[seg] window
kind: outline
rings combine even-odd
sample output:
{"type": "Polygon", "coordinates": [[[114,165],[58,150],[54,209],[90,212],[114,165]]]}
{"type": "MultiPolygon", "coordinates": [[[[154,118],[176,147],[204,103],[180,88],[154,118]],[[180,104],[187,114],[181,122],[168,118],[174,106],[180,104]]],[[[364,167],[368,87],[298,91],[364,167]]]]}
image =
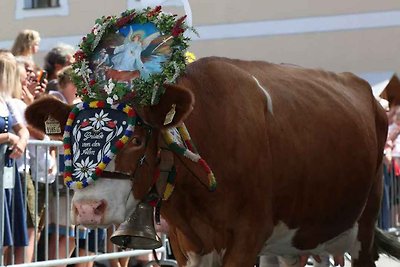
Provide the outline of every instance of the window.
{"type": "Polygon", "coordinates": [[[60,1],[58,0],[24,0],[24,9],[30,9],[41,8],[45,8],[60,7],[60,1]]]}
{"type": "Polygon", "coordinates": [[[16,19],[22,19],[31,17],[54,16],[67,16],[69,13],[69,7],[68,0],[16,0],[16,19]]]}

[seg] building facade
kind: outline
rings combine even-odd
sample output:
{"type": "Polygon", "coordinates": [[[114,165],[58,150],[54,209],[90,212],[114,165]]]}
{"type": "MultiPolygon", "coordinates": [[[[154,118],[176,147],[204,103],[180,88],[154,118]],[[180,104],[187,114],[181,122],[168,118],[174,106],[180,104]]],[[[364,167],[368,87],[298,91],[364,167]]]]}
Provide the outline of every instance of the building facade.
{"type": "MultiPolygon", "coordinates": [[[[229,1],[189,0],[192,14],[193,25],[198,31],[200,36],[193,35],[191,49],[197,57],[220,56],[244,59],[264,60],[277,63],[285,62],[307,67],[320,68],[336,71],[350,71],[358,73],[391,72],[400,72],[400,2],[395,0],[384,0],[380,1],[368,0],[330,1],[307,0],[289,1],[256,0],[246,1],[233,0],[229,1]]],[[[96,18],[106,15],[119,14],[127,8],[138,8],[163,2],[168,11],[184,13],[185,1],[177,0],[84,0],[1,0],[0,5],[0,16],[2,24],[0,32],[0,48],[10,48],[18,32],[26,28],[34,29],[40,32],[42,39],[39,53],[36,57],[37,62],[41,64],[45,53],[52,47],[61,42],[76,46],[80,40],[92,27],[96,18]]]]}

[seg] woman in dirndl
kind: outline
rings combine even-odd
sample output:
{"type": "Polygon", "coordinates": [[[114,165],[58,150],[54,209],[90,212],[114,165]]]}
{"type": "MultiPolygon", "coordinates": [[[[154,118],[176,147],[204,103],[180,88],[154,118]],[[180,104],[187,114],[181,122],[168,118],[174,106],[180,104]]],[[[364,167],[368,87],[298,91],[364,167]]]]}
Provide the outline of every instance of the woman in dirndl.
{"type": "MultiPolygon", "coordinates": [[[[22,122],[22,118],[16,115],[8,103],[15,88],[21,86],[16,60],[10,56],[0,54],[0,143],[1,155],[0,159],[4,160],[3,175],[1,178],[5,187],[4,194],[4,213],[0,215],[4,217],[4,230],[3,243],[6,262],[10,262],[7,256],[8,247],[15,246],[14,263],[23,263],[24,259],[23,252],[23,247],[28,245],[26,214],[24,206],[24,196],[18,171],[15,165],[15,159],[19,158],[23,155],[29,136],[29,132],[22,122]]],[[[3,164],[0,164],[2,168],[3,164]]]]}

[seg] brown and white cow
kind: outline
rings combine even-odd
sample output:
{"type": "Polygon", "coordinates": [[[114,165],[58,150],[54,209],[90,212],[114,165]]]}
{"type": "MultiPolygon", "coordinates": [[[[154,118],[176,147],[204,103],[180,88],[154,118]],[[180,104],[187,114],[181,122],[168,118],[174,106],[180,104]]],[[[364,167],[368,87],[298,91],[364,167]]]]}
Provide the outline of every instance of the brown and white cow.
{"type": "MultiPolygon", "coordinates": [[[[387,119],[384,111],[375,100],[367,82],[350,73],[337,74],[330,72],[285,65],[212,57],[199,60],[189,65],[184,75],[173,85],[165,85],[166,91],[157,105],[137,110],[144,121],[151,126],[151,134],[147,134],[146,126],[137,126],[131,141],[118,154],[107,170],[135,177],[132,188],[129,180],[98,179],[95,184],[76,191],[73,200],[73,219],[75,223],[104,225],[123,222],[149,190],[153,174],[158,163],[156,155],[160,147],[167,147],[160,135],[165,128],[175,126],[184,121],[199,152],[212,168],[218,183],[216,191],[211,193],[204,185],[203,172],[199,165],[174,153],[174,164],[177,170],[175,189],[169,199],[162,204],[161,213],[170,226],[170,237],[173,249],[180,266],[209,266],[238,267],[253,266],[258,255],[281,255],[293,261],[291,266],[301,266],[297,258],[302,255],[333,255],[340,260],[345,252],[351,253],[353,267],[372,267],[377,257],[377,249],[386,244],[386,252],[400,258],[400,245],[389,243],[390,239],[375,228],[382,192],[381,162],[387,131],[387,119]],[[172,122],[165,127],[162,123],[174,103],[177,111],[172,122]],[[136,164],[144,154],[146,158],[144,165],[136,164]],[[86,215],[78,213],[84,208],[86,215]]],[[[29,123],[43,129],[43,122],[50,114],[64,125],[70,108],[55,100],[43,98],[29,107],[26,114],[29,123]]]]}

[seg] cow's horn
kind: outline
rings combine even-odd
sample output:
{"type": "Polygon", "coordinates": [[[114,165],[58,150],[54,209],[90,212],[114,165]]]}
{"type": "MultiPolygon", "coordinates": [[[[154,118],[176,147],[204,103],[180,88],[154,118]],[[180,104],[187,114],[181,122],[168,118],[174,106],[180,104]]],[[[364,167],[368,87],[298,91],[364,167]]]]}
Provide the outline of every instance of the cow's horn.
{"type": "Polygon", "coordinates": [[[147,203],[143,202],[138,204],[135,210],[127,220],[120,225],[110,238],[111,242],[123,248],[142,249],[155,249],[161,247],[162,245],[160,238],[157,235],[154,226],[153,208],[147,203]]]}

